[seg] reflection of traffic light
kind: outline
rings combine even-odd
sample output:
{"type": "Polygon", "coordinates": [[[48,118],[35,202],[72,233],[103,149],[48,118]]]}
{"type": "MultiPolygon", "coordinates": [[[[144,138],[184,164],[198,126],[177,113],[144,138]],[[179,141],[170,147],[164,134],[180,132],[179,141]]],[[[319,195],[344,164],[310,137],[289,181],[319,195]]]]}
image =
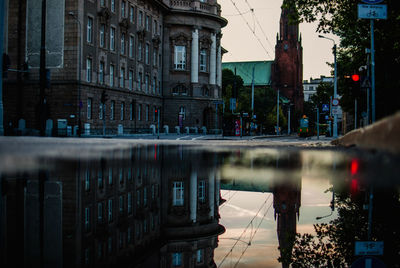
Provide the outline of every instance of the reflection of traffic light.
{"type": "Polygon", "coordinates": [[[360,181],[359,174],[359,163],[358,159],[352,159],[350,165],[351,182],[350,187],[350,192],[351,198],[352,200],[356,199],[359,195],[360,191],[359,179],[360,181]]]}
{"type": "Polygon", "coordinates": [[[155,109],[155,120],[158,120],[158,115],[159,111],[156,107],[155,109]]]}

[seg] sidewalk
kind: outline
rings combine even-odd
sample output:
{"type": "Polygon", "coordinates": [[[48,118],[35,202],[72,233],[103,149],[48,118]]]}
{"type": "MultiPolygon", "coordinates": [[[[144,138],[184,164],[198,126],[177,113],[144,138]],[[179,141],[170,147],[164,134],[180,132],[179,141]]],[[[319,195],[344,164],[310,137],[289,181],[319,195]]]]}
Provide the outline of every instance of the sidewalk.
{"type": "Polygon", "coordinates": [[[336,140],[332,141],[332,145],[347,146],[345,147],[356,146],[362,148],[368,149],[372,149],[388,151],[396,154],[400,153],[400,112],[393,115],[380,120],[371,125],[367,126],[367,127],[354,130],[341,137],[336,140]]]}

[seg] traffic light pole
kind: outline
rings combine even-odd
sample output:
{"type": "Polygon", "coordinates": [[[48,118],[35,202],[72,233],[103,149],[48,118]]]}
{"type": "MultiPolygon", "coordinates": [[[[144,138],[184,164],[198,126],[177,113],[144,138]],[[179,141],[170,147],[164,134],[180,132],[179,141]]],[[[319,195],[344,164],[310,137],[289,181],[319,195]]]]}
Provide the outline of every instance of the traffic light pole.
{"type": "Polygon", "coordinates": [[[372,123],[374,123],[376,118],[375,115],[375,59],[374,40],[374,19],[372,19],[370,20],[371,32],[371,98],[372,104],[371,102],[372,110],[372,123]]]}

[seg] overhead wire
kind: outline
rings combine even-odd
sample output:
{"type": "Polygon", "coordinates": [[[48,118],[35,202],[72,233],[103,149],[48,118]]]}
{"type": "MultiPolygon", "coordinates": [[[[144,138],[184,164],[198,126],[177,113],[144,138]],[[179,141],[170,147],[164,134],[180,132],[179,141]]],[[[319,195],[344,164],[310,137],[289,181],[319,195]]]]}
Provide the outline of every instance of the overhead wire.
{"type": "Polygon", "coordinates": [[[272,59],[272,58],[268,51],[255,32],[255,29],[252,29],[249,23],[243,15],[241,11],[239,9],[236,4],[233,0],[230,0],[233,5],[244,21],[257,40],[268,56],[268,57],[272,59]]]}
{"type": "MultiPolygon", "coordinates": [[[[241,234],[236,240],[235,238],[236,241],[228,252],[219,264],[218,267],[222,267],[221,266],[230,254],[232,254],[234,248],[235,248],[239,241],[242,241],[242,238],[247,231],[249,227],[253,228],[253,222],[259,215],[260,211],[264,208],[271,196],[272,195],[268,195],[268,196],[262,204],[257,212],[251,220],[247,225],[241,234]]],[[[251,244],[251,240],[252,241],[260,226],[267,214],[272,205],[272,201],[270,205],[268,208],[261,219],[261,220],[256,229],[254,232],[250,234],[249,242],[248,242],[246,247],[242,253],[238,261],[236,262],[235,267],[236,267],[242,257],[247,249],[251,244]]]]}

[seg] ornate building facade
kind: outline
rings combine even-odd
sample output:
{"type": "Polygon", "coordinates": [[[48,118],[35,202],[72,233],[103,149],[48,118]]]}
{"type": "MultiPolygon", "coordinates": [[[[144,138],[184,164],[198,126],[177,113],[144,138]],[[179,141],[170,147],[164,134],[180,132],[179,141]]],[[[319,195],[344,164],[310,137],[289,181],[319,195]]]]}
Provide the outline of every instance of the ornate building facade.
{"type": "Polygon", "coordinates": [[[10,63],[4,83],[4,122],[6,134],[35,134],[46,124],[47,135],[63,134],[57,129],[62,128],[71,136],[81,131],[85,135],[103,134],[103,128],[107,134],[128,134],[151,130],[159,123],[162,132],[165,125],[172,132],[178,125],[182,131],[185,127],[220,129],[214,103],[221,100],[221,30],[228,22],[220,16],[220,6],[216,0],[175,1],[163,0],[64,0],[48,1],[46,21],[46,64],[48,81],[45,90],[41,92],[39,83],[41,34],[41,1],[35,0],[7,1],[7,37],[5,41],[5,54],[10,63]]]}

